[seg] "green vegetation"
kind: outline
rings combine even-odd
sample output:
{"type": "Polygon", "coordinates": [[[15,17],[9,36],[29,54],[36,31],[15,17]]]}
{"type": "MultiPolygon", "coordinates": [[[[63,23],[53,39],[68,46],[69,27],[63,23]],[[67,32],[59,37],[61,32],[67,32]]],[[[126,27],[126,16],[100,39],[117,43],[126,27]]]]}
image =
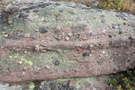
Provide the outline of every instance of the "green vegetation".
{"type": "Polygon", "coordinates": [[[108,84],[115,86],[117,85],[117,82],[115,78],[113,78],[113,79],[108,81],[108,84]]]}
{"type": "MultiPolygon", "coordinates": [[[[99,0],[99,6],[98,4],[99,8],[108,9],[116,9],[118,11],[124,11],[129,12],[133,14],[135,14],[135,1],[133,0],[99,0]]],[[[64,1],[77,3],[84,4],[87,6],[91,6],[91,0],[56,0],[59,1],[64,1]]]]}
{"type": "Polygon", "coordinates": [[[135,14],[135,2],[132,0],[99,0],[100,4],[99,2],[99,8],[110,9],[116,9],[118,11],[127,11],[133,14],[135,14]]]}
{"type": "MultiPolygon", "coordinates": [[[[99,6],[98,4],[99,8],[110,9],[116,9],[118,11],[124,11],[129,12],[133,14],[135,14],[135,1],[133,0],[99,0],[99,6]]],[[[55,0],[57,1],[61,1],[72,2],[76,3],[85,4],[87,6],[91,6],[92,2],[91,4],[91,0],[55,0]]],[[[3,7],[4,3],[4,0],[0,0],[0,8],[3,7]]],[[[12,0],[9,2],[13,4],[13,0],[12,0]]]]}
{"type": "Polygon", "coordinates": [[[35,85],[33,83],[29,85],[29,89],[32,90],[34,89],[35,85]]]}
{"type": "Polygon", "coordinates": [[[112,86],[112,87],[116,87],[117,89],[118,90],[135,90],[135,75],[134,77],[135,73],[135,70],[126,70],[126,71],[115,74],[112,79],[108,81],[108,84],[112,86]]]}

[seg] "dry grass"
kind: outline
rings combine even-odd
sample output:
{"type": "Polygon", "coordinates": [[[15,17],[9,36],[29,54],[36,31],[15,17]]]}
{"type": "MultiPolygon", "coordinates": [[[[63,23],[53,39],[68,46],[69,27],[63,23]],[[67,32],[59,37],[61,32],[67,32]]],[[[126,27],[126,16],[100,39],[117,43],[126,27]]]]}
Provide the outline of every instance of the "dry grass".
{"type": "Polygon", "coordinates": [[[100,8],[104,8],[108,9],[112,8],[111,9],[115,8],[117,11],[124,11],[129,12],[133,14],[135,14],[135,0],[99,0],[100,4],[99,3],[100,8]]]}
{"type": "MultiPolygon", "coordinates": [[[[114,8],[118,11],[124,11],[129,12],[133,14],[135,14],[135,0],[99,0],[99,7],[101,8],[110,9],[114,9],[114,8]]],[[[93,5],[94,0],[55,0],[53,1],[58,1],[71,2],[83,4],[87,6],[91,6],[92,3],[93,5]]],[[[3,5],[4,1],[3,3],[3,0],[0,0],[0,9],[2,9],[3,5]]]]}
{"type": "MultiPolygon", "coordinates": [[[[99,0],[99,6],[101,6],[101,8],[110,9],[114,9],[114,8],[118,11],[124,11],[129,12],[133,14],[135,14],[135,0],[99,0]]],[[[71,2],[85,4],[83,5],[89,6],[93,3],[90,2],[95,0],[57,0],[55,1],[60,1],[71,2]]]]}

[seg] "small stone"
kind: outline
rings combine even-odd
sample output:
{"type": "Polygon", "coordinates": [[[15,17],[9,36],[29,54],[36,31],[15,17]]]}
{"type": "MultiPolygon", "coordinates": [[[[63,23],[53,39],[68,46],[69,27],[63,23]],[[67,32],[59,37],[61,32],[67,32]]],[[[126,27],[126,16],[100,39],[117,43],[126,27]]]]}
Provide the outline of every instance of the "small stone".
{"type": "Polygon", "coordinates": [[[71,33],[67,33],[69,34],[67,35],[71,37],[73,34],[71,33]]]}
{"type": "Polygon", "coordinates": [[[82,49],[80,48],[78,48],[77,51],[82,51],[82,49]]]}
{"type": "Polygon", "coordinates": [[[45,66],[47,70],[48,69],[51,67],[48,65],[45,66]]]}
{"type": "Polygon", "coordinates": [[[45,28],[41,28],[39,29],[40,33],[47,33],[49,31],[45,28]]]}
{"type": "Polygon", "coordinates": [[[24,36],[24,38],[30,38],[30,34],[26,33],[24,36]]]}
{"type": "Polygon", "coordinates": [[[56,30],[59,31],[61,30],[61,27],[57,27],[56,30]]]}
{"type": "Polygon", "coordinates": [[[98,47],[99,49],[103,49],[103,45],[99,44],[98,47]]]}
{"type": "Polygon", "coordinates": [[[90,32],[90,35],[93,36],[95,34],[92,32],[90,32]]]}
{"type": "Polygon", "coordinates": [[[116,51],[115,53],[114,51],[114,55],[117,55],[116,51]]]}
{"type": "Polygon", "coordinates": [[[37,6],[33,6],[35,5],[31,6],[27,9],[34,9],[39,7],[37,6]]]}
{"type": "Polygon", "coordinates": [[[109,38],[112,38],[112,35],[108,35],[109,38]]]}
{"type": "Polygon", "coordinates": [[[31,34],[30,33],[30,37],[34,39],[36,38],[35,35],[31,34]]]}
{"type": "Polygon", "coordinates": [[[61,36],[61,39],[64,39],[64,36],[61,36]]]}
{"type": "Polygon", "coordinates": [[[6,38],[9,36],[6,34],[3,36],[6,38]]]}
{"type": "Polygon", "coordinates": [[[39,7],[43,8],[47,6],[43,3],[39,4],[38,3],[38,7],[39,7]]]}
{"type": "Polygon", "coordinates": [[[25,72],[23,72],[22,75],[25,75],[25,72]]]}
{"type": "Polygon", "coordinates": [[[66,37],[65,40],[68,41],[69,39],[69,37],[66,37]]]}
{"type": "Polygon", "coordinates": [[[101,23],[105,23],[106,21],[107,20],[103,19],[102,18],[101,23]]]}
{"type": "Polygon", "coordinates": [[[58,60],[54,60],[53,63],[54,65],[58,66],[60,63],[60,61],[58,60]]]}
{"type": "Polygon", "coordinates": [[[62,12],[65,11],[61,8],[60,10],[59,8],[59,12],[62,12]]]}
{"type": "Polygon", "coordinates": [[[27,52],[28,51],[24,51],[25,55],[27,52]]]}
{"type": "Polygon", "coordinates": [[[19,18],[25,18],[26,19],[29,15],[22,13],[20,13],[19,16],[19,18]]]}
{"type": "Polygon", "coordinates": [[[21,66],[22,62],[23,61],[18,61],[18,65],[19,63],[21,66]]]}
{"type": "Polygon", "coordinates": [[[99,57],[102,57],[104,55],[100,54],[99,53],[99,57]]]}
{"type": "Polygon", "coordinates": [[[85,57],[88,56],[90,55],[86,52],[85,52],[81,55],[85,57]]]}
{"type": "Polygon", "coordinates": [[[25,13],[30,13],[30,11],[28,10],[26,10],[25,13]]]}
{"type": "Polygon", "coordinates": [[[97,46],[95,46],[94,45],[93,50],[96,50],[97,48],[97,46]]]}
{"type": "Polygon", "coordinates": [[[116,71],[112,72],[115,73],[116,73],[116,71]]]}
{"type": "Polygon", "coordinates": [[[26,71],[27,69],[27,67],[24,67],[23,70],[26,71]]]}
{"type": "Polygon", "coordinates": [[[62,50],[58,49],[57,51],[58,53],[62,53],[62,50]]]}
{"type": "Polygon", "coordinates": [[[35,48],[36,51],[39,51],[40,48],[39,45],[36,45],[35,48]]]}
{"type": "Polygon", "coordinates": [[[17,29],[16,31],[21,31],[21,29],[17,29]]]}
{"type": "Polygon", "coordinates": [[[102,54],[105,54],[105,51],[102,51],[102,54]]]}
{"type": "Polygon", "coordinates": [[[90,44],[89,47],[91,48],[95,45],[92,44],[90,44]]]}
{"type": "Polygon", "coordinates": [[[101,31],[104,33],[106,33],[106,30],[101,31]]]}
{"type": "Polygon", "coordinates": [[[35,30],[35,32],[38,32],[38,30],[35,30]]]}
{"type": "Polygon", "coordinates": [[[55,5],[60,6],[62,4],[58,3],[55,3],[55,5]]]}
{"type": "Polygon", "coordinates": [[[118,29],[120,27],[118,25],[114,24],[112,24],[112,28],[118,29]]]}
{"type": "Polygon", "coordinates": [[[5,34],[5,32],[1,32],[4,34],[5,34]]]}
{"type": "Polygon", "coordinates": [[[126,17],[124,17],[124,20],[128,20],[128,18],[126,17]]]}
{"type": "Polygon", "coordinates": [[[92,55],[93,54],[89,54],[90,58],[92,55]]]}
{"type": "Polygon", "coordinates": [[[130,35],[128,39],[133,40],[135,39],[131,36],[130,35]]]}
{"type": "Polygon", "coordinates": [[[119,31],[119,34],[123,34],[123,32],[121,31],[119,31]]]}
{"type": "Polygon", "coordinates": [[[126,25],[125,21],[124,23],[123,21],[123,25],[126,25]]]}
{"type": "Polygon", "coordinates": [[[36,13],[38,12],[38,9],[36,9],[34,10],[32,11],[36,13]]]}

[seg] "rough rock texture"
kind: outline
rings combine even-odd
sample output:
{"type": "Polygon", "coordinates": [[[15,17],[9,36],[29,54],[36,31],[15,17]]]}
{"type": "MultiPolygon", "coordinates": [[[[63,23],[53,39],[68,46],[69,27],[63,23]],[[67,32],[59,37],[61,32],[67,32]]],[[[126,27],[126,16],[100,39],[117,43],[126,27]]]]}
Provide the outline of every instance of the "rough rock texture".
{"type": "MultiPolygon", "coordinates": [[[[42,90],[109,90],[109,88],[107,84],[104,84],[107,82],[108,78],[107,76],[102,76],[98,77],[94,77],[86,78],[82,78],[66,79],[59,79],[51,81],[42,81],[42,83],[40,82],[41,83],[40,88],[42,90]]],[[[0,89],[3,90],[38,90],[33,88],[37,88],[40,85],[36,85],[36,87],[35,87],[34,83],[25,83],[27,84],[20,85],[16,85],[8,86],[8,84],[2,85],[0,85],[0,89]]]]}
{"type": "Polygon", "coordinates": [[[129,14],[118,12],[108,11],[104,10],[87,8],[87,7],[75,4],[70,3],[59,3],[51,2],[49,3],[43,3],[27,4],[20,7],[20,11],[16,14],[9,16],[8,23],[0,22],[0,81],[8,83],[20,83],[38,80],[52,80],[62,78],[81,78],[101,75],[114,73],[125,70],[129,68],[133,68],[135,65],[135,42],[134,38],[135,34],[135,16],[129,14]]]}

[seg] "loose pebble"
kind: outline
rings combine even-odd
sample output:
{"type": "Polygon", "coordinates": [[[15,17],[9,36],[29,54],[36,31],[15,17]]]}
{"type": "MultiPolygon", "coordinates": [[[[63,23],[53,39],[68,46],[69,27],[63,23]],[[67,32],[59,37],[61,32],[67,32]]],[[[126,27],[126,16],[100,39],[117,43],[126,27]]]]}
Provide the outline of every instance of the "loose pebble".
{"type": "Polygon", "coordinates": [[[71,38],[67,37],[65,39],[66,41],[70,41],[68,40],[71,38]]]}
{"type": "Polygon", "coordinates": [[[58,53],[62,53],[62,50],[58,49],[57,51],[58,53]]]}
{"type": "Polygon", "coordinates": [[[40,48],[39,45],[36,45],[35,48],[36,51],[39,51],[40,48]]]}
{"type": "Polygon", "coordinates": [[[26,33],[24,36],[24,38],[30,38],[30,34],[26,33]]]}
{"type": "Polygon", "coordinates": [[[30,13],[30,11],[28,10],[26,11],[24,12],[26,13],[30,13]]]}
{"type": "Polygon", "coordinates": [[[37,37],[33,34],[30,34],[30,37],[34,39],[37,37]]]}
{"type": "Polygon", "coordinates": [[[119,31],[119,34],[123,34],[123,32],[121,31],[119,31]]]}
{"type": "Polygon", "coordinates": [[[47,28],[39,28],[40,33],[47,33],[48,32],[47,28]]]}
{"type": "Polygon", "coordinates": [[[45,66],[47,70],[48,69],[51,67],[48,65],[45,66]]]}
{"type": "Polygon", "coordinates": [[[38,32],[40,30],[35,30],[35,32],[38,32]]]}
{"type": "Polygon", "coordinates": [[[118,29],[120,27],[118,25],[114,24],[112,24],[112,28],[118,29]]]}
{"type": "Polygon", "coordinates": [[[18,61],[18,64],[22,64],[22,61],[18,61]]]}
{"type": "Polygon", "coordinates": [[[106,21],[107,20],[103,19],[102,18],[101,23],[105,23],[106,21]]]}
{"type": "Polygon", "coordinates": [[[71,33],[67,33],[69,34],[67,35],[71,37],[73,34],[71,33]]]}
{"type": "Polygon", "coordinates": [[[61,8],[60,10],[59,8],[59,12],[62,12],[65,11],[61,8]]]}
{"type": "Polygon", "coordinates": [[[3,36],[6,38],[9,36],[6,34],[3,36]]]}
{"type": "Polygon", "coordinates": [[[102,51],[102,54],[105,54],[105,51],[102,51]]]}
{"type": "Polygon", "coordinates": [[[54,60],[53,63],[54,65],[58,66],[60,63],[60,61],[58,60],[54,60]]]}
{"type": "Polygon", "coordinates": [[[59,31],[61,30],[61,27],[57,27],[56,30],[59,31]]]}
{"type": "Polygon", "coordinates": [[[27,71],[27,67],[24,67],[23,70],[26,71],[27,71]]]}
{"type": "Polygon", "coordinates": [[[29,15],[22,13],[20,13],[19,16],[19,18],[25,18],[26,19],[29,15]]]}
{"type": "Polygon", "coordinates": [[[38,12],[38,9],[36,9],[34,10],[32,11],[36,13],[38,12]]]}
{"type": "Polygon", "coordinates": [[[90,55],[86,52],[85,52],[81,55],[84,57],[88,56],[90,55]]]}
{"type": "Polygon", "coordinates": [[[108,35],[109,38],[112,38],[112,35],[108,35]]]}

